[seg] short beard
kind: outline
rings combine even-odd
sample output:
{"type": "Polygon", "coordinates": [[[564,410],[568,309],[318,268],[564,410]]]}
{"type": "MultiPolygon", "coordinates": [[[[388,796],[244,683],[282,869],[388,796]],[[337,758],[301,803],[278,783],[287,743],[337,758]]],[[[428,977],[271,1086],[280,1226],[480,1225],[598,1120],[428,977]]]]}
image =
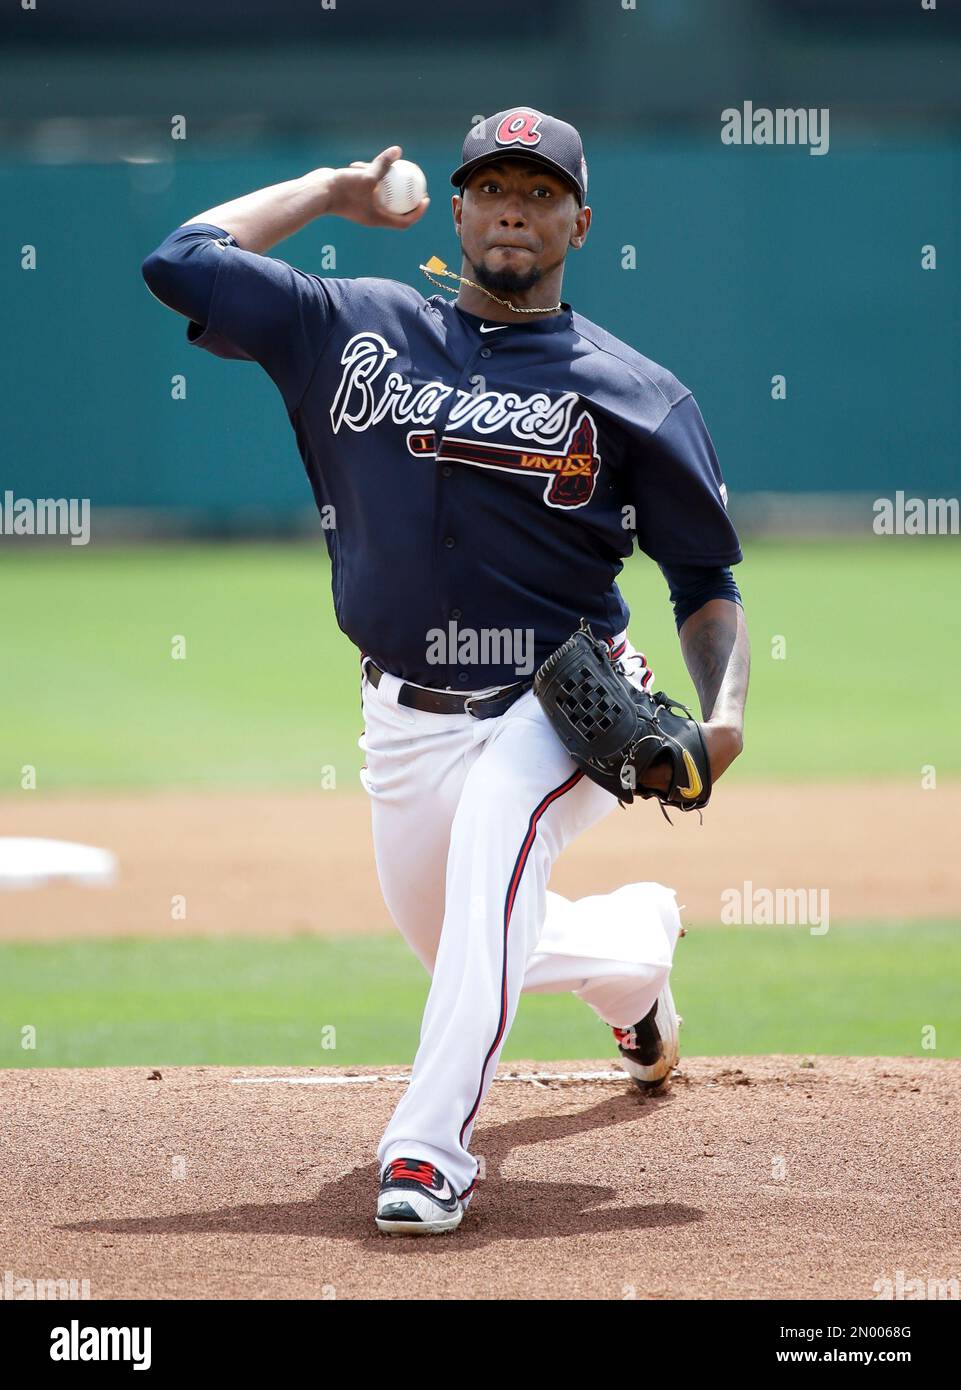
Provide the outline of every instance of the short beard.
{"type": "Polygon", "coordinates": [[[523,273],[507,267],[496,272],[488,269],[483,261],[479,263],[471,263],[477,281],[484,288],[494,293],[523,294],[530,290],[541,280],[544,271],[535,266],[523,273]]]}

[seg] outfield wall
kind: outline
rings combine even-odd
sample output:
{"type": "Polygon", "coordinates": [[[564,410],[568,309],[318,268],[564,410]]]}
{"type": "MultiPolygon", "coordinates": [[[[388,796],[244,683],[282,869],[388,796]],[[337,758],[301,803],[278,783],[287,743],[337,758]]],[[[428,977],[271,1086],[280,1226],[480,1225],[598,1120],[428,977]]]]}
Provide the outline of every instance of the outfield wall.
{"type": "MultiPolygon", "coordinates": [[[[675,371],[696,393],[716,443],[732,493],[852,490],[879,497],[897,491],[935,496],[955,493],[961,400],[954,381],[961,305],[957,215],[961,145],[947,143],[833,146],[829,156],[694,142],[612,143],[591,151],[591,191],[596,217],[587,249],[572,258],[565,292],[578,309],[675,371]],[[921,269],[924,244],[936,244],[937,269],[921,269]],[[773,376],[784,376],[786,399],[772,399],[773,376]]],[[[285,524],[311,500],[279,396],[265,374],[251,364],[222,362],[186,345],[182,322],[150,297],[139,274],[142,258],[178,223],[229,197],[359,153],[337,128],[323,147],[288,142],[254,158],[149,156],[150,163],[0,164],[1,185],[16,195],[15,244],[36,246],[36,270],[20,269],[18,255],[6,258],[1,272],[7,325],[1,349],[4,380],[14,384],[7,410],[2,485],[20,496],[88,495],[94,507],[189,509],[213,525],[250,518],[285,524]],[[172,400],[171,378],[186,376],[186,400],[172,400]]],[[[416,268],[431,252],[454,258],[448,199],[449,142],[435,137],[408,149],[427,169],[435,201],[423,223],[404,236],[358,228],[336,219],[315,224],[284,244],[277,254],[319,274],[392,276],[433,292],[416,268]]]]}

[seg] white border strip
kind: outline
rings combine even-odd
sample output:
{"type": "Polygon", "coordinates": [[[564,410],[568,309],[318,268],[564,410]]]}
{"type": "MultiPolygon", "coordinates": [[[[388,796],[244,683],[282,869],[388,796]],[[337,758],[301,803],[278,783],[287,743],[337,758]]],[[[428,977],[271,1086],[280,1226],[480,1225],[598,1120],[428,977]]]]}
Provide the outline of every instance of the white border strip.
{"type": "MultiPolygon", "coordinates": [[[[366,1085],[381,1083],[393,1084],[410,1082],[411,1073],[384,1075],[358,1075],[308,1076],[237,1077],[232,1079],[230,1084],[243,1085],[324,1085],[343,1086],[366,1085]]],[[[554,1081],[617,1081],[623,1083],[629,1079],[624,1071],[617,1070],[562,1073],[537,1072],[495,1075],[494,1082],[508,1082],[543,1083],[554,1081]]]]}

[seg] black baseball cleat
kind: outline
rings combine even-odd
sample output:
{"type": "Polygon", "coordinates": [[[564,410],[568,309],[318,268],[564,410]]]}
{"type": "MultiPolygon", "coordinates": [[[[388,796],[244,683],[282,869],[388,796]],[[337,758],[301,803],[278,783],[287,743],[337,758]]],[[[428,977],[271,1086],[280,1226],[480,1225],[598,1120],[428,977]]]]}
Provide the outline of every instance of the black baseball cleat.
{"type": "Polygon", "coordinates": [[[376,1225],[380,1231],[388,1234],[415,1235],[440,1234],[455,1230],[461,1221],[467,1205],[457,1197],[447,1179],[434,1165],[424,1160],[401,1158],[389,1162],[383,1171],[377,1206],[376,1225]]]}
{"type": "Polygon", "coordinates": [[[675,1008],[669,985],[665,984],[655,1003],[642,1021],[627,1029],[613,1028],[624,1068],[641,1090],[653,1089],[665,1082],[679,1062],[679,1028],[682,1022],[675,1008]]]}

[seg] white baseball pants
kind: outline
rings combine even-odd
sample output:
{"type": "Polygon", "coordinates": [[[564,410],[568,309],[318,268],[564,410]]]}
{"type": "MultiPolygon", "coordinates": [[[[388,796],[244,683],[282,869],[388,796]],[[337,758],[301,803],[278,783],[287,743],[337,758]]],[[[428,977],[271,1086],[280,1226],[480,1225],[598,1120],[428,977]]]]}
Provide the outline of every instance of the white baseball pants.
{"type": "MultiPolygon", "coordinates": [[[[387,907],[403,936],[432,976],[412,1078],[377,1148],[380,1168],[396,1157],[419,1158],[435,1164],[464,1198],[473,1190],[478,1164],[468,1151],[472,1130],[523,992],[574,992],[607,1024],[628,1028],[647,1015],[668,978],[680,925],[674,891],[652,882],[633,883],[608,894],[569,901],[547,890],[552,865],[567,844],[618,806],[615,798],[577,771],[530,691],[499,718],[424,713],[396,704],[401,681],[385,673],[378,687],[363,679],[365,768],[360,777],[371,799],[373,838],[379,879],[387,907]]],[[[630,646],[623,661],[631,679],[650,684],[650,672],[630,646]]]]}

